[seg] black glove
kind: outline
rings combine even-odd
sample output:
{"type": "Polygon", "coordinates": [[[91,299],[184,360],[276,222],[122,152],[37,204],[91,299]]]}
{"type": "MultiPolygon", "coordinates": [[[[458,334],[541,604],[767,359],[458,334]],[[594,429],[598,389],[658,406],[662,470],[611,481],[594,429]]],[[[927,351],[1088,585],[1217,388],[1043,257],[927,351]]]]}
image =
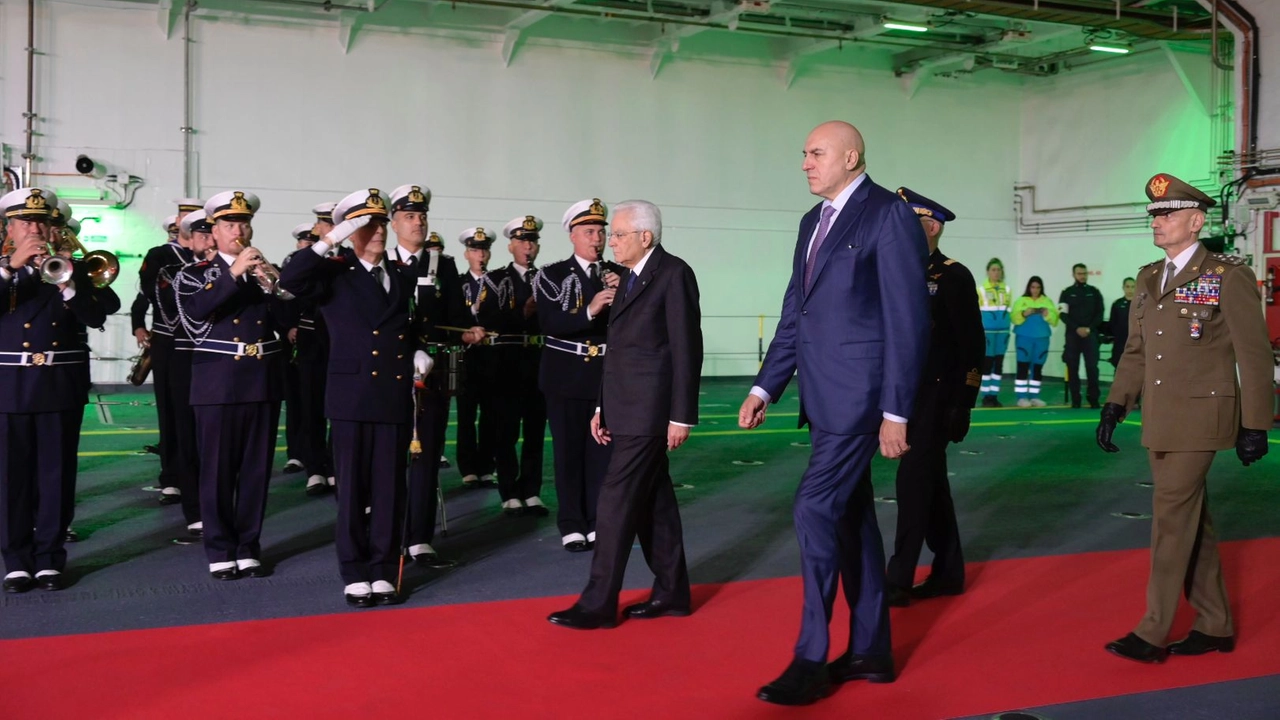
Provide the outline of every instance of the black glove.
{"type": "Polygon", "coordinates": [[[1107,402],[1101,410],[1101,419],[1096,431],[1097,444],[1103,451],[1111,453],[1119,452],[1120,448],[1112,442],[1112,437],[1118,423],[1123,421],[1125,413],[1124,407],[1116,403],[1107,402]]]}
{"type": "Polygon", "coordinates": [[[1267,431],[1250,429],[1242,427],[1239,431],[1236,446],[1237,455],[1245,467],[1258,461],[1268,453],[1267,431]]]}
{"type": "Polygon", "coordinates": [[[946,431],[948,440],[955,443],[963,441],[970,429],[971,409],[966,407],[953,406],[948,409],[946,419],[946,431]]]}

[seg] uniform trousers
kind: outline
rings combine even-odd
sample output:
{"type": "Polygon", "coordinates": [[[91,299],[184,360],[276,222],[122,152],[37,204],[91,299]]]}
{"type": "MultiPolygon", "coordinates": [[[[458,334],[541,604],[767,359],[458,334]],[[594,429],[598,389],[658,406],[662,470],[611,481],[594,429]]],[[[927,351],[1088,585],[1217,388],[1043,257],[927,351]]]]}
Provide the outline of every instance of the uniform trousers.
{"type": "Polygon", "coordinates": [[[194,407],[197,434],[200,474],[199,480],[204,544],[208,561],[212,563],[261,558],[260,540],[280,412],[279,402],[254,402],[223,405],[198,405],[194,407]]]}
{"type": "Polygon", "coordinates": [[[586,535],[596,530],[598,501],[601,485],[609,465],[612,445],[600,445],[590,436],[590,423],[595,413],[597,401],[546,394],[546,414],[552,437],[556,492],[558,504],[557,523],[560,534],[564,536],[575,533],[586,535]]]}
{"type": "Polygon", "coordinates": [[[153,331],[151,341],[151,357],[153,381],[158,421],[160,472],[158,483],[162,488],[181,488],[178,476],[178,468],[181,462],[174,437],[176,430],[174,414],[177,407],[188,405],[189,395],[174,396],[170,379],[171,365],[176,353],[173,336],[160,331],[153,331]]]}
{"type": "Polygon", "coordinates": [[[910,449],[899,461],[896,478],[896,495],[898,515],[893,556],[889,560],[887,574],[888,586],[906,590],[912,586],[923,545],[927,544],[934,555],[931,572],[934,581],[950,586],[963,586],[965,572],[959,532],[947,474],[946,409],[940,401],[940,387],[935,383],[925,383],[919,390],[907,438],[910,449]]]}
{"type": "Polygon", "coordinates": [[[77,405],[73,409],[57,412],[22,414],[0,413],[0,550],[7,572],[21,571],[33,574],[45,570],[63,571],[66,563],[65,539],[67,510],[65,500],[67,458],[76,456],[83,407],[77,405]]]}
{"type": "Polygon", "coordinates": [[[429,375],[427,391],[420,395],[418,414],[415,419],[419,441],[422,445],[422,452],[408,460],[407,520],[406,524],[407,534],[403,544],[410,547],[421,544],[431,544],[434,540],[438,508],[439,462],[442,452],[449,412],[449,397],[444,391],[444,383],[439,376],[443,373],[438,370],[429,375]]]}
{"type": "Polygon", "coordinates": [[[684,550],[678,505],[669,471],[666,436],[638,436],[614,435],[611,443],[613,450],[600,492],[596,540],[589,581],[576,605],[587,612],[608,617],[616,617],[619,592],[622,586],[627,562],[637,536],[646,562],[655,577],[649,600],[677,607],[689,607],[691,600],[690,584],[684,550]]]}
{"type": "MultiPolygon", "coordinates": [[[[174,449],[172,462],[176,485],[181,492],[181,504],[184,517],[188,525],[201,521],[199,482],[200,470],[196,423],[194,409],[188,402],[175,402],[171,409],[172,425],[171,444],[174,449]]],[[[176,351],[170,359],[166,382],[170,398],[189,398],[192,384],[192,353],[188,351],[176,351]]]]}
{"type": "Polygon", "coordinates": [[[1205,478],[1215,456],[1215,451],[1187,452],[1148,452],[1154,485],[1150,575],[1147,592],[1147,610],[1134,632],[1146,642],[1165,647],[1181,594],[1185,595],[1196,613],[1193,629],[1214,637],[1227,637],[1234,633],[1216,537],[1208,507],[1205,478]]]}
{"type": "Polygon", "coordinates": [[[887,656],[891,651],[883,543],[875,514],[874,497],[868,471],[871,458],[879,447],[878,434],[840,435],[811,428],[811,458],[795,494],[794,517],[801,555],[804,601],[800,634],[794,651],[797,658],[813,662],[827,662],[829,649],[829,629],[838,581],[843,585],[845,598],[850,608],[849,650],[857,656],[887,656]]]}
{"type": "Polygon", "coordinates": [[[406,454],[411,432],[410,423],[378,423],[332,420],[335,470],[337,474],[338,515],[335,531],[335,541],[342,579],[347,584],[382,580],[394,583],[397,578],[400,558],[405,487],[406,454]]]}
{"type": "Polygon", "coordinates": [[[299,354],[296,363],[298,381],[304,390],[298,400],[298,455],[294,456],[303,463],[308,475],[334,476],[331,443],[328,431],[328,423],[324,413],[327,381],[327,354],[316,350],[313,354],[299,354]]]}

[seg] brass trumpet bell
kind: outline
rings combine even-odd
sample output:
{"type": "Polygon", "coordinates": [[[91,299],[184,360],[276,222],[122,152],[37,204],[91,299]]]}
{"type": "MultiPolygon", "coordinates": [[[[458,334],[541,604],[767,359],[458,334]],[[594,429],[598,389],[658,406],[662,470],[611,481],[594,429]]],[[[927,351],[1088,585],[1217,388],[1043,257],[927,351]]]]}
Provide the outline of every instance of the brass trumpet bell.
{"type": "Polygon", "coordinates": [[[71,260],[57,255],[53,255],[46,258],[40,265],[40,277],[46,283],[56,285],[65,283],[70,280],[74,272],[71,260]]]}
{"type": "Polygon", "coordinates": [[[120,271],[120,264],[118,258],[111,252],[104,250],[95,250],[85,254],[82,262],[86,265],[88,278],[95,288],[104,288],[110,286],[118,276],[120,271]]]}

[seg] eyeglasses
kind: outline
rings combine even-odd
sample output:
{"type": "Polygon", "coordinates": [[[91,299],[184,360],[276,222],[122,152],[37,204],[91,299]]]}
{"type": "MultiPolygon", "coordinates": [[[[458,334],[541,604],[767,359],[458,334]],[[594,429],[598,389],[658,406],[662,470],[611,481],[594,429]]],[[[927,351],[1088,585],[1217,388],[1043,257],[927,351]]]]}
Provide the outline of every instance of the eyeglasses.
{"type": "Polygon", "coordinates": [[[643,230],[634,230],[636,231],[616,232],[618,231],[611,232],[607,234],[607,238],[611,240],[624,237],[628,235],[646,232],[643,230]]]}

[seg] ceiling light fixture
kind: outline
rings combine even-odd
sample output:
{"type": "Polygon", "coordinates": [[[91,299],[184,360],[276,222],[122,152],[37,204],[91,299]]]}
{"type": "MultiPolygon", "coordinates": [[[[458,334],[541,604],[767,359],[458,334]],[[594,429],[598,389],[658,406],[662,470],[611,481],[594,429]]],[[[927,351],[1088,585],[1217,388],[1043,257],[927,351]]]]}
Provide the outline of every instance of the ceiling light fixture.
{"type": "Polygon", "coordinates": [[[886,21],[882,23],[882,27],[889,30],[897,30],[913,32],[927,32],[929,28],[923,25],[912,24],[890,21],[886,21]]]}
{"type": "Polygon", "coordinates": [[[1114,44],[1105,44],[1093,43],[1088,48],[1093,51],[1116,54],[1128,54],[1133,50],[1126,46],[1114,44]]]}

